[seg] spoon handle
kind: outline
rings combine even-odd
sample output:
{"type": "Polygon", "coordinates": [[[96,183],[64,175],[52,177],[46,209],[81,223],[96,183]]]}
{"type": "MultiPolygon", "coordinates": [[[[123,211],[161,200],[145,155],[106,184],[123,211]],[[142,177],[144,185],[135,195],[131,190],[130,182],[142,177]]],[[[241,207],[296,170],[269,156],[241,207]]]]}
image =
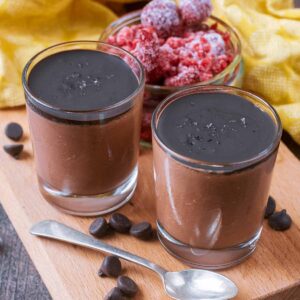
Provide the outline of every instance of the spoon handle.
{"type": "Polygon", "coordinates": [[[166,270],[159,266],[146,259],[110,245],[101,241],[95,239],[85,234],[65,225],[55,221],[50,220],[46,220],[35,224],[30,230],[30,233],[34,235],[44,237],[61,241],[73,244],[92,249],[109,254],[111,254],[123,259],[137,264],[145,267],[159,274],[163,278],[164,273],[166,273],[166,270]]]}

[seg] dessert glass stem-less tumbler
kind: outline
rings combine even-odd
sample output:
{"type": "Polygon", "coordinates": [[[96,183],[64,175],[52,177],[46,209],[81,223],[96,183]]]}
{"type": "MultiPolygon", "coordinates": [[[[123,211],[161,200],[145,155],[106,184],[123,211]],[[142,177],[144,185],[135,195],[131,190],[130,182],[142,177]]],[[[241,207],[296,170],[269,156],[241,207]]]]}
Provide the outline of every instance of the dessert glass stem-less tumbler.
{"type": "Polygon", "coordinates": [[[226,268],[238,263],[250,255],[254,250],[261,234],[264,212],[269,194],[270,182],[282,131],[281,123],[276,112],[268,103],[251,93],[235,88],[222,86],[216,87],[192,88],[173,94],[160,104],[154,113],[152,121],[154,169],[156,196],[158,234],[161,242],[168,251],[182,261],[193,266],[210,269],[226,268]]]}
{"type": "Polygon", "coordinates": [[[34,152],[36,169],[40,190],[45,199],[58,208],[68,213],[87,216],[107,213],[118,208],[127,202],[133,194],[136,186],[138,171],[137,163],[139,148],[139,140],[143,95],[145,81],[143,68],[139,61],[125,50],[97,41],[75,41],[52,46],[42,51],[33,57],[26,65],[23,72],[23,85],[25,93],[30,131],[34,152]]]}

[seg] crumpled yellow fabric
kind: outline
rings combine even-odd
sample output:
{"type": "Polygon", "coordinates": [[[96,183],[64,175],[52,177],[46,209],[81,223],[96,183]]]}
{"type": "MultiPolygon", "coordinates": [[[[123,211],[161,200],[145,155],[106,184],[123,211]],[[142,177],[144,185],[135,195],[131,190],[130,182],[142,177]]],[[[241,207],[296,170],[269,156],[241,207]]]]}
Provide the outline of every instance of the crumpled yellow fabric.
{"type": "Polygon", "coordinates": [[[0,108],[24,104],[24,96],[21,81],[21,73],[25,64],[34,54],[48,46],[64,41],[85,39],[98,40],[101,30],[105,28],[109,23],[116,19],[115,13],[99,2],[91,0],[0,0],[0,108]]]}
{"type": "Polygon", "coordinates": [[[284,129],[288,131],[295,141],[300,142],[300,9],[294,8],[294,1],[288,0],[213,0],[214,8],[214,15],[220,17],[233,26],[237,31],[242,40],[243,54],[245,65],[245,76],[243,84],[243,88],[254,91],[262,96],[275,106],[281,118],[284,129]]]}

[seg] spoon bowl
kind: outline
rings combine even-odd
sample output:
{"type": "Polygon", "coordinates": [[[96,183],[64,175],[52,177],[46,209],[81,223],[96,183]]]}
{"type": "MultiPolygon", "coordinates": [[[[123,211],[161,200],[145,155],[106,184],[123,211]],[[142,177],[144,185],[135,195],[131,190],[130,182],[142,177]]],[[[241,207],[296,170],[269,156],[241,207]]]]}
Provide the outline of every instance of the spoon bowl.
{"type": "Polygon", "coordinates": [[[158,265],[146,259],[110,245],[94,238],[56,221],[47,220],[38,223],[33,226],[30,231],[32,235],[49,238],[77,245],[110,254],[145,267],[158,274],[163,281],[166,293],[173,299],[186,300],[205,300],[212,299],[216,300],[231,299],[237,295],[238,290],[235,284],[228,278],[217,273],[210,271],[194,269],[185,270],[177,272],[169,272],[158,265]]]}
{"type": "Polygon", "coordinates": [[[194,269],[191,269],[178,272],[168,272],[164,274],[164,279],[165,289],[168,295],[173,298],[176,299],[194,300],[197,299],[231,299],[237,295],[238,290],[235,284],[230,280],[226,277],[214,272],[203,270],[194,269]]]}

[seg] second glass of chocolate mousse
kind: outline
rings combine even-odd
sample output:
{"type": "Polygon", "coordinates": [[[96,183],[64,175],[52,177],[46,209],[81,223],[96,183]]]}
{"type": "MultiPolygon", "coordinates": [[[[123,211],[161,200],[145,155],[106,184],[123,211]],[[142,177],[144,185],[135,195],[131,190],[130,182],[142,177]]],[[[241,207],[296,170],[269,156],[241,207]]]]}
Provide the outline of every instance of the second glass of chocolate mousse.
{"type": "Polygon", "coordinates": [[[92,215],[103,214],[116,209],[126,203],[132,196],[136,187],[138,171],[137,162],[139,147],[139,140],[144,84],[145,80],[143,68],[138,60],[125,50],[104,43],[91,41],[82,41],[64,43],[50,47],[39,53],[30,60],[23,71],[23,85],[25,92],[30,129],[40,190],[45,199],[58,208],[68,213],[80,215],[92,215]]]}
{"type": "Polygon", "coordinates": [[[261,234],[264,212],[269,194],[272,173],[282,132],[280,120],[273,108],[263,100],[251,93],[236,88],[219,86],[221,87],[202,87],[186,89],[170,96],[156,109],[152,121],[155,189],[156,187],[157,221],[159,238],[164,247],[172,254],[187,264],[203,268],[212,269],[226,268],[240,262],[252,253],[261,234]]]}

